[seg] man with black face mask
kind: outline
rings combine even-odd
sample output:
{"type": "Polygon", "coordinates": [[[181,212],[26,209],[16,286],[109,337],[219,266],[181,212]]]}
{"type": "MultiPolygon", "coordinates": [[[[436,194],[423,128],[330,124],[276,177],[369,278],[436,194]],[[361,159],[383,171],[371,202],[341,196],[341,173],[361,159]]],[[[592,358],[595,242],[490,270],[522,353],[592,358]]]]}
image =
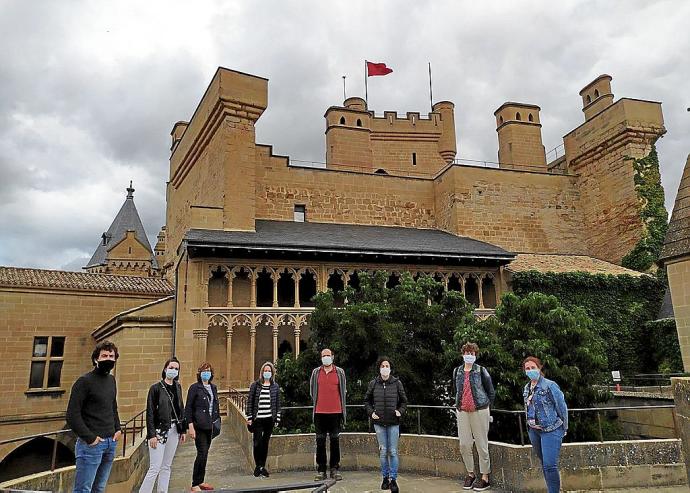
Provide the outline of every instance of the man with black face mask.
{"type": "Polygon", "coordinates": [[[98,493],[105,492],[115,454],[116,443],[121,434],[116,398],[116,379],[110,374],[119,356],[117,348],[111,341],[103,341],[96,346],[92,354],[93,371],[81,376],[73,385],[66,414],[67,424],[78,437],[75,448],[76,462],[75,484],[73,491],[77,493],[98,493]]]}

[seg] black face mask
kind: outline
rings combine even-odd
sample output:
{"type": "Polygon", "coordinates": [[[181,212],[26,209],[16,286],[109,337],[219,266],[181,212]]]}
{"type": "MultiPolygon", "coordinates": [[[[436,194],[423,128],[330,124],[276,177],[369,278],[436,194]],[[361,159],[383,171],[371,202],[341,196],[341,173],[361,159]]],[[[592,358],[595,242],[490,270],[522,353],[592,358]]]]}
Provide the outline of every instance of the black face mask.
{"type": "Polygon", "coordinates": [[[103,374],[107,374],[113,369],[115,365],[115,361],[113,360],[99,360],[101,361],[97,361],[97,368],[98,372],[103,374]]]}

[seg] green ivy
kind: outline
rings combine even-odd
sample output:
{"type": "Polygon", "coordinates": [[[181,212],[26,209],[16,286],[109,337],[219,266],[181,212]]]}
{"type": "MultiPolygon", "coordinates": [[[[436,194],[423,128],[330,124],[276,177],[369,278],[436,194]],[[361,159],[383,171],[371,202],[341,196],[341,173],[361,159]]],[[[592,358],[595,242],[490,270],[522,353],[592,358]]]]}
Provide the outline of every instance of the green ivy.
{"type": "MultiPolygon", "coordinates": [[[[593,274],[583,272],[563,273],[542,273],[535,271],[513,273],[512,288],[518,296],[525,296],[533,291],[556,296],[565,307],[581,306],[592,320],[594,329],[607,345],[609,369],[622,371],[625,376],[640,373],[653,373],[668,369],[682,372],[682,363],[679,367],[680,355],[677,345],[656,345],[659,353],[651,361],[647,356],[649,352],[649,342],[658,340],[654,326],[647,323],[656,319],[665,291],[665,284],[659,278],[648,275],[641,276],[593,274]]],[[[670,334],[669,329],[664,325],[663,334],[670,334]]]]}
{"type": "Polygon", "coordinates": [[[622,266],[639,271],[648,271],[655,263],[660,255],[667,229],[668,214],[664,206],[665,197],[660,175],[658,156],[655,145],[652,145],[652,149],[646,157],[634,160],[633,164],[634,172],[634,181],[639,200],[642,204],[640,215],[644,228],[642,237],[629,253],[622,260],[622,266]]]}

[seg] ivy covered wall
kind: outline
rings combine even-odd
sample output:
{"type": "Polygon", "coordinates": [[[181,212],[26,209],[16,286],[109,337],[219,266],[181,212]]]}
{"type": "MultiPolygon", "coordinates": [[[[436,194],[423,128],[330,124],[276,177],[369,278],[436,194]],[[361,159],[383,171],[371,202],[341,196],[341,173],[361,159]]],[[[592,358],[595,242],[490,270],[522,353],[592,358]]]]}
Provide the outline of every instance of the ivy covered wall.
{"type": "Polygon", "coordinates": [[[674,346],[675,324],[672,320],[663,324],[649,324],[656,318],[663,299],[665,283],[650,274],[642,276],[591,274],[582,272],[566,273],[542,273],[534,271],[516,273],[512,275],[512,290],[521,297],[531,292],[540,292],[556,296],[564,306],[581,306],[593,320],[594,328],[607,344],[609,369],[622,371],[625,376],[640,373],[654,373],[662,371],[683,371],[677,341],[674,346]],[[667,341],[662,345],[657,343],[667,341]]]}
{"type": "Polygon", "coordinates": [[[664,203],[664,191],[661,182],[658,157],[655,145],[653,144],[650,152],[645,158],[633,160],[635,186],[641,205],[640,216],[644,225],[643,236],[633,248],[622,260],[622,266],[631,269],[644,272],[649,270],[659,258],[668,226],[668,215],[664,203]]]}

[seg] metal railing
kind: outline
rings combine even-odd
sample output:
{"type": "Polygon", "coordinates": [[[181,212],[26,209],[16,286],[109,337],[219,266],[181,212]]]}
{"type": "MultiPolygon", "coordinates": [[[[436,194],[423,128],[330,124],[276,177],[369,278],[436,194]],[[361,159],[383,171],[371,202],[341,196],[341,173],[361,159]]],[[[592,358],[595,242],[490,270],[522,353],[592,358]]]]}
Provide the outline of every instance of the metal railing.
{"type": "Polygon", "coordinates": [[[550,163],[559,158],[565,155],[564,143],[562,143],[547,152],[546,153],[546,157],[547,163],[550,163]],[[560,152],[560,157],[559,154],[559,150],[560,152]]]}
{"type": "MultiPolygon", "coordinates": [[[[673,415],[674,431],[674,437],[679,438],[678,424],[674,405],[663,405],[627,406],[616,406],[585,408],[574,408],[567,410],[570,416],[587,413],[595,413],[598,437],[600,442],[606,441],[602,419],[602,414],[629,411],[637,412],[653,410],[670,409],[673,415]]],[[[422,411],[429,410],[445,411],[449,417],[455,414],[456,410],[453,406],[437,405],[425,405],[407,404],[408,414],[415,413],[416,434],[424,434],[422,422],[422,411]]],[[[528,442],[527,433],[527,425],[524,410],[511,410],[492,408],[491,415],[514,416],[517,426],[519,433],[520,444],[524,445],[528,442]]],[[[291,411],[310,410],[314,407],[306,404],[306,406],[288,406],[282,407],[283,417],[291,411]]],[[[348,409],[355,409],[364,410],[363,405],[349,404],[348,409]]]]}
{"type": "MultiPolygon", "coordinates": [[[[127,446],[127,438],[131,435],[131,446],[134,446],[137,432],[142,437],[146,427],[145,418],[146,411],[144,410],[138,413],[127,421],[121,424],[122,439],[122,456],[126,456],[127,446]]],[[[64,429],[55,431],[25,436],[2,440],[0,440],[0,446],[15,443],[32,440],[38,438],[45,438],[54,437],[51,456],[51,463],[50,472],[54,471],[56,468],[58,437],[69,434],[73,436],[76,434],[70,429],[64,429]]]]}
{"type": "Polygon", "coordinates": [[[247,400],[247,395],[240,391],[234,388],[230,387],[228,395],[228,399],[236,405],[243,413],[246,408],[247,400]]]}

